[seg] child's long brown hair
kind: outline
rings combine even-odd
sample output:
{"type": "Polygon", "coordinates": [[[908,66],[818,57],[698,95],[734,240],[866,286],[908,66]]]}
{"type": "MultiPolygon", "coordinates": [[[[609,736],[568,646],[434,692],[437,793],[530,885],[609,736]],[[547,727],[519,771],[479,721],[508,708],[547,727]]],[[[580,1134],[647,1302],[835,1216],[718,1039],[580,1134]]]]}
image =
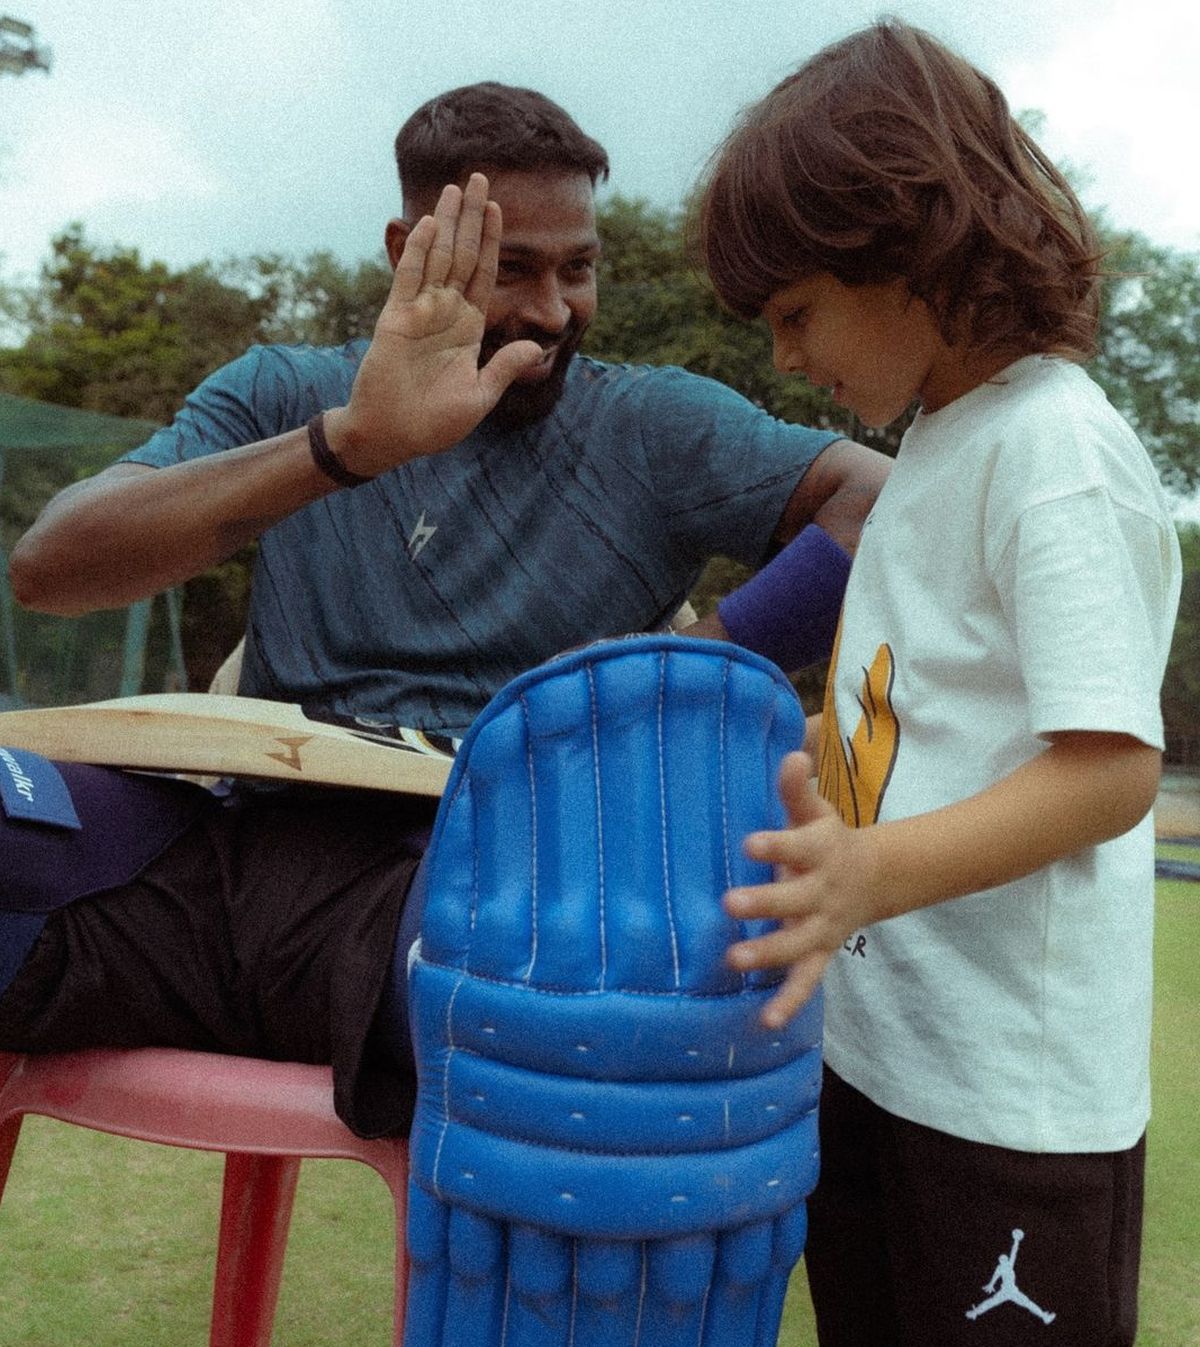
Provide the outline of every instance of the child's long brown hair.
{"type": "Polygon", "coordinates": [[[936,316],[944,338],[984,350],[1043,351],[1084,359],[1095,347],[1099,255],[1095,235],[1069,184],[1015,119],[994,82],[928,35],[895,19],[886,19],[823,50],[745,114],[713,159],[694,218],[699,253],[723,302],[743,317],[757,316],[772,293],[813,272],[828,272],[849,286],[903,278],[936,316]]]}

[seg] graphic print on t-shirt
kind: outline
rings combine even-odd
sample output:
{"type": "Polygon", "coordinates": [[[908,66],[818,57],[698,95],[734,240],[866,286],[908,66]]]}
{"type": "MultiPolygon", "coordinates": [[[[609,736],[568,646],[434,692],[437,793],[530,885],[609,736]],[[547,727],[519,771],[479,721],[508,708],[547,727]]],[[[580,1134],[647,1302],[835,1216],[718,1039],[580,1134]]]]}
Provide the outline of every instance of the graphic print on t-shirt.
{"type": "MultiPolygon", "coordinates": [[[[818,746],[818,788],[821,796],[835,806],[846,825],[857,828],[875,823],[896,760],[900,741],[900,725],[891,699],[896,670],[893,652],[889,644],[880,645],[869,669],[863,669],[863,682],[857,699],[862,710],[852,738],[843,739],[838,718],[834,690],[840,648],[841,628],[839,623],[827,680],[818,746]]],[[[867,958],[867,937],[859,931],[845,941],[843,948],[850,957],[867,958]]]]}
{"type": "Polygon", "coordinates": [[[895,660],[891,646],[881,643],[869,669],[863,669],[863,680],[858,699],[862,711],[852,737],[843,739],[838,719],[834,693],[842,631],[839,626],[831,659],[824,700],[818,751],[818,788],[821,796],[835,806],[846,825],[857,828],[875,823],[898,753],[901,731],[891,698],[895,675],[895,660]]]}
{"type": "Polygon", "coordinates": [[[410,559],[415,560],[437,530],[437,524],[426,524],[426,513],[423,509],[408,541],[407,548],[410,559]]]}

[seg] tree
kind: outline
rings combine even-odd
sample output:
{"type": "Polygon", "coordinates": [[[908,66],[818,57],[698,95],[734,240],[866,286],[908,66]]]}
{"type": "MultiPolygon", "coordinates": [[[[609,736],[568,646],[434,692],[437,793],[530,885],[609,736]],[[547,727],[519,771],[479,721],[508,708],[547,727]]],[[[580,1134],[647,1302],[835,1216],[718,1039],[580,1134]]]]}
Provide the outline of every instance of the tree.
{"type": "MultiPolygon", "coordinates": [[[[338,263],[329,253],[317,253],[299,263],[274,254],[174,270],[157,261],[144,261],[136,248],[93,246],[78,223],[54,237],[37,286],[32,292],[6,292],[4,314],[28,332],[20,347],[0,353],[0,389],[54,403],[166,422],[205,375],[255,343],[270,341],[336,343],[370,332],[391,280],[384,262],[338,263]]],[[[252,548],[186,585],[182,630],[191,682],[203,687],[240,635],[244,623],[252,548]]],[[[52,491],[104,465],[93,456],[78,454],[69,463],[31,462],[42,474],[10,485],[5,494],[5,516],[16,531],[26,527],[52,491]],[[31,484],[36,495],[22,489],[18,500],[13,487],[31,484]]]]}
{"type": "MultiPolygon", "coordinates": [[[[348,265],[339,262],[331,253],[321,250],[298,262],[274,254],[252,258],[248,265],[260,284],[265,286],[271,298],[270,309],[262,324],[262,341],[308,342],[315,345],[338,344],[370,335],[389,291],[392,277],[385,258],[348,265]]],[[[236,273],[236,263],[224,273],[231,283],[236,273]]]]}
{"type": "Polygon", "coordinates": [[[1200,254],[1181,252],[1157,245],[1137,234],[1115,234],[1102,227],[1110,278],[1102,291],[1101,347],[1090,371],[1139,434],[1167,485],[1184,495],[1200,485],[1200,254]]]}
{"type": "MultiPolygon", "coordinates": [[[[1163,715],[1169,734],[1184,737],[1191,746],[1191,753],[1179,754],[1195,765],[1200,765],[1200,526],[1190,525],[1179,529],[1183,566],[1183,581],[1179,611],[1162,692],[1163,715]]],[[[1168,751],[1175,747],[1169,743],[1168,751]]]]}
{"type": "Polygon", "coordinates": [[[82,225],[73,224],[52,240],[50,256],[42,268],[39,287],[26,295],[18,317],[29,333],[21,347],[0,354],[0,383],[7,391],[64,405],[160,421],[168,420],[189,390],[208,372],[256,339],[265,314],[266,301],[222,280],[207,263],[176,273],[159,261],[143,262],[137,248],[97,248],[86,241],[82,225]]]}
{"type": "Polygon", "coordinates": [[[29,334],[20,347],[0,353],[0,388],[64,405],[167,421],[202,377],[257,342],[337,343],[370,333],[390,283],[390,273],[383,261],[343,265],[327,253],[315,253],[300,263],[275,254],[196,265],[178,272],[157,261],[143,261],[137,249],[93,246],[77,222],[54,238],[37,287],[31,293],[8,288],[0,312],[29,334]]]}

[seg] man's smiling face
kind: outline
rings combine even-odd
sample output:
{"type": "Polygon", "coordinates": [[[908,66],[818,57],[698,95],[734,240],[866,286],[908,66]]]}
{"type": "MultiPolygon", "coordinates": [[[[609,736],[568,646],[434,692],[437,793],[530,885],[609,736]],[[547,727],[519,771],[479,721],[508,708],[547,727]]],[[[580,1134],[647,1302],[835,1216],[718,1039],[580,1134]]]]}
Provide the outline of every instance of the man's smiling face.
{"type": "MultiPolygon", "coordinates": [[[[489,175],[489,196],[501,207],[503,230],[496,283],[488,307],[479,363],[486,364],[501,346],[519,339],[531,339],[544,348],[544,358],[517,376],[490,415],[487,423],[514,430],[546,417],[561,397],[568,367],[597,309],[596,268],[601,248],[596,226],[593,184],[585,173],[542,171],[501,171],[489,175]]],[[[406,201],[406,215],[410,221],[432,211],[433,203],[406,201]]]]}

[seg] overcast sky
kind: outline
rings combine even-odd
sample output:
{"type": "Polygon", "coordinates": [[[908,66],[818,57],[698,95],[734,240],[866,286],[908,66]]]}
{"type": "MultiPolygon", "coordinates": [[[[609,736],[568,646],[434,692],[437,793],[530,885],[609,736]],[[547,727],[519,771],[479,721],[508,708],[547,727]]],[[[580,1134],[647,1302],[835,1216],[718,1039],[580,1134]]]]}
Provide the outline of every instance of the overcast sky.
{"type": "Polygon", "coordinates": [[[326,247],[347,261],[380,254],[383,225],[398,206],[390,146],[398,125],[420,102],[449,87],[485,78],[536,86],[563,104],[611,152],[612,191],[677,206],[736,112],[820,46],[890,9],[950,42],[1000,81],[1014,107],[1044,111],[1046,148],[1085,173],[1087,204],[1107,206],[1112,219],[1179,248],[1200,249],[1200,175],[1195,170],[1200,6],[1165,0],[903,0],[891,6],[845,0],[376,0],[0,0],[0,12],[30,22],[53,52],[53,72],[0,78],[0,278],[28,278],[44,257],[50,237],[72,219],[81,219],[94,242],[130,245],[173,265],[274,250],[298,256],[326,247]]]}

